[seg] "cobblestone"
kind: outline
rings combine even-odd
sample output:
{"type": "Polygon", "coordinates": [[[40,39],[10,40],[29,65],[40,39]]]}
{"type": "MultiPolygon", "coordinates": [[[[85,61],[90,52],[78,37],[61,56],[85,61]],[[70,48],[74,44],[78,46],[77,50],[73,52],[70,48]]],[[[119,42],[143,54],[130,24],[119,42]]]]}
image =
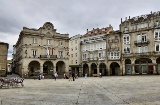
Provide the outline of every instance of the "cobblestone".
{"type": "Polygon", "coordinates": [[[96,77],[90,77],[86,79],[82,78],[76,79],[76,81],[69,81],[65,79],[57,79],[57,82],[52,79],[37,80],[29,79],[25,79],[24,82],[24,87],[13,88],[7,89],[0,89],[0,105],[160,105],[160,95],[159,97],[160,91],[160,75],[150,76],[146,75],[148,76],[120,76],[114,77],[116,76],[104,77],[100,78],[96,77]]]}

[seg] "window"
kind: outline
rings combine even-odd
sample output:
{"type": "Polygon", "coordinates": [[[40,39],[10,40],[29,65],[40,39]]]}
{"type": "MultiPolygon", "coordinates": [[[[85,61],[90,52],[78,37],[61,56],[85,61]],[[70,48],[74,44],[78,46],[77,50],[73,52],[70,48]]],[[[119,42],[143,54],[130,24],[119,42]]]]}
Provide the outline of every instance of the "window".
{"type": "Polygon", "coordinates": [[[160,51],[160,44],[156,44],[155,47],[155,51],[160,51]]]}
{"type": "Polygon", "coordinates": [[[142,35],[142,42],[146,42],[147,40],[146,39],[146,35],[142,35]]]}
{"type": "Polygon", "coordinates": [[[59,51],[59,57],[62,58],[63,56],[63,51],[59,51]]]}
{"type": "Polygon", "coordinates": [[[124,49],[124,53],[130,53],[130,48],[129,47],[125,47],[124,49]]]}
{"type": "Polygon", "coordinates": [[[146,42],[147,41],[147,37],[145,33],[141,35],[139,33],[137,36],[137,41],[140,42],[146,42]]]}
{"type": "Polygon", "coordinates": [[[75,40],[75,44],[77,44],[77,40],[75,40]]]}
{"type": "Polygon", "coordinates": [[[159,42],[160,38],[160,30],[157,30],[154,32],[154,36],[155,40],[158,40],[159,42]]]}
{"type": "Polygon", "coordinates": [[[59,41],[59,45],[63,46],[62,45],[62,41],[59,41]]]}
{"type": "Polygon", "coordinates": [[[33,43],[37,43],[37,39],[35,38],[33,38],[33,43]]]}
{"type": "Polygon", "coordinates": [[[130,44],[130,36],[123,36],[123,43],[126,44],[130,44]]]}
{"type": "Polygon", "coordinates": [[[73,57],[73,54],[71,54],[71,57],[73,57]]]}
{"type": "Polygon", "coordinates": [[[77,54],[76,52],[76,56],[77,58],[77,54]]]}
{"type": "Polygon", "coordinates": [[[120,53],[118,52],[108,52],[108,55],[109,59],[120,59],[120,53]]]}
{"type": "Polygon", "coordinates": [[[77,47],[75,47],[75,50],[77,50],[77,47]]]}
{"type": "Polygon", "coordinates": [[[33,56],[35,59],[37,51],[35,50],[33,50],[33,56]]]}
{"type": "Polygon", "coordinates": [[[47,39],[47,45],[50,45],[50,41],[51,40],[47,39]]]}
{"type": "Polygon", "coordinates": [[[141,47],[137,47],[137,53],[142,53],[142,48],[141,47]]]}

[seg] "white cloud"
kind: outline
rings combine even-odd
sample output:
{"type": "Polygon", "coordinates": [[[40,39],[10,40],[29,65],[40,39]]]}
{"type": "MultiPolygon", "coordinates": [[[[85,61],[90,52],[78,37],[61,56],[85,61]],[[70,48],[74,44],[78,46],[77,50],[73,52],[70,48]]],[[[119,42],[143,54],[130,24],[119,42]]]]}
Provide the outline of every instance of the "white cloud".
{"type": "Polygon", "coordinates": [[[19,39],[18,38],[20,32],[24,26],[30,28],[38,28],[42,26],[45,22],[52,22],[54,26],[60,34],[61,33],[69,33],[70,37],[77,34],[85,34],[87,29],[91,30],[93,28],[97,28],[97,25],[99,28],[106,27],[110,24],[111,24],[116,31],[119,27],[119,23],[120,25],[121,18],[125,19],[125,17],[129,17],[129,16],[133,17],[139,15],[147,14],[151,12],[151,11],[155,11],[155,12],[160,10],[160,5],[159,7],[160,1],[158,0],[104,0],[67,0],[69,1],[63,0],[11,0],[13,1],[7,0],[1,0],[0,3],[0,41],[8,42],[10,46],[9,51],[9,55],[13,49],[12,46],[17,43],[15,42],[19,39]]]}

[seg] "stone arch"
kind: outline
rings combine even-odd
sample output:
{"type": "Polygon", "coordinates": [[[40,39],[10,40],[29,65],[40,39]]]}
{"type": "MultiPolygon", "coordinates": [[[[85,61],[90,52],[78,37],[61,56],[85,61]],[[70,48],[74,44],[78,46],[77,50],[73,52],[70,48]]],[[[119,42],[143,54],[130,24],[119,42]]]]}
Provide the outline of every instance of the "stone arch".
{"type": "Polygon", "coordinates": [[[101,75],[104,76],[108,75],[106,68],[106,64],[104,63],[100,63],[99,68],[99,72],[103,74],[101,75]]]}
{"type": "Polygon", "coordinates": [[[88,77],[89,75],[89,68],[88,64],[84,63],[86,64],[83,64],[83,75],[84,77],[86,73],[88,77]]]}
{"type": "Polygon", "coordinates": [[[138,74],[153,74],[153,64],[151,59],[147,58],[139,58],[141,59],[136,59],[135,62],[135,73],[138,74]]]}
{"type": "Polygon", "coordinates": [[[65,63],[62,61],[58,61],[56,64],[56,71],[58,74],[59,75],[63,75],[65,72],[65,63]]]}
{"type": "Polygon", "coordinates": [[[29,74],[28,72],[29,76],[32,76],[39,75],[40,71],[40,63],[37,61],[31,61],[28,65],[29,74]]]}
{"type": "Polygon", "coordinates": [[[92,63],[91,66],[91,74],[97,74],[97,65],[94,63],[92,63]]]}
{"type": "Polygon", "coordinates": [[[110,65],[110,71],[111,75],[121,75],[120,71],[121,73],[120,68],[120,67],[119,63],[115,62],[112,62],[110,65]]]}
{"type": "Polygon", "coordinates": [[[125,73],[128,74],[132,74],[132,68],[131,63],[132,63],[130,59],[125,59],[125,73]]]}
{"type": "Polygon", "coordinates": [[[157,69],[159,75],[160,73],[160,58],[159,56],[156,60],[157,65],[157,69]]]}
{"type": "Polygon", "coordinates": [[[48,74],[52,75],[53,73],[53,63],[50,61],[46,61],[45,63],[44,61],[43,68],[43,72],[44,74],[48,74]]]}

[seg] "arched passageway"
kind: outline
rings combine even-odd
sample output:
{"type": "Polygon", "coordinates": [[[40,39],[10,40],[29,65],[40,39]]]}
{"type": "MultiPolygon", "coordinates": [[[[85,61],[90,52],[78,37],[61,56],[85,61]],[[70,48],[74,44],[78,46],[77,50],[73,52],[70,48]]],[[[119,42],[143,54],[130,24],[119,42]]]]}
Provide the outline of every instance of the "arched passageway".
{"type": "Polygon", "coordinates": [[[83,75],[84,77],[86,73],[88,77],[89,75],[89,68],[88,64],[84,63],[86,64],[83,64],[83,75]]]}
{"type": "Polygon", "coordinates": [[[131,61],[130,59],[126,59],[125,62],[125,74],[132,74],[132,70],[131,61]]]}
{"type": "Polygon", "coordinates": [[[39,75],[40,71],[40,63],[37,61],[31,61],[28,66],[29,74],[28,72],[29,76],[35,76],[39,75]]]}
{"type": "Polygon", "coordinates": [[[116,62],[112,62],[110,65],[110,71],[111,75],[120,75],[120,65],[116,62]]]}
{"type": "Polygon", "coordinates": [[[56,71],[60,77],[60,74],[62,76],[65,72],[65,63],[62,61],[58,61],[56,65],[56,71]]]}
{"type": "Polygon", "coordinates": [[[106,68],[106,67],[105,63],[100,63],[99,68],[99,72],[103,74],[101,75],[104,76],[108,75],[106,68]]]}
{"type": "Polygon", "coordinates": [[[53,63],[50,61],[46,61],[43,65],[43,74],[53,74],[53,63]]]}
{"type": "Polygon", "coordinates": [[[92,63],[91,66],[91,75],[96,74],[97,74],[97,65],[94,63],[92,63]]]}
{"type": "Polygon", "coordinates": [[[135,62],[135,73],[138,74],[153,74],[153,64],[151,59],[146,58],[142,58],[140,59],[136,59],[135,62]]]}
{"type": "Polygon", "coordinates": [[[160,57],[156,59],[157,67],[158,74],[160,74],[160,57]]]}

